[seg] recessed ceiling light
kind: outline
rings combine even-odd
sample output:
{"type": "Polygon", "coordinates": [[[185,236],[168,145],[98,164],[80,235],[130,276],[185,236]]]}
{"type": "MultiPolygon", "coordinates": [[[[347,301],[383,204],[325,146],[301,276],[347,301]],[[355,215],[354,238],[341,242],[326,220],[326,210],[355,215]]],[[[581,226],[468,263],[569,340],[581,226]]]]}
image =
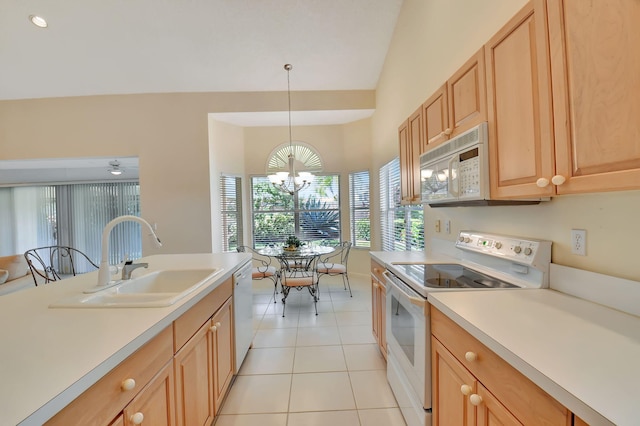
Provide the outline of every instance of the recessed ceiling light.
{"type": "Polygon", "coordinates": [[[45,19],[39,16],[35,15],[31,15],[30,14],[29,19],[32,23],[38,27],[42,28],[46,28],[48,25],[45,19]]]}

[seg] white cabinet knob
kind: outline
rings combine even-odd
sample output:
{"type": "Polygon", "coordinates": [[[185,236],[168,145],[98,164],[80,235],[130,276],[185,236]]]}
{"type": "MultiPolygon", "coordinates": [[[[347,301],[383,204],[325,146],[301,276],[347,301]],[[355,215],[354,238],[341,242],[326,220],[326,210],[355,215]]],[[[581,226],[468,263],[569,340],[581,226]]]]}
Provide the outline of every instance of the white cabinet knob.
{"type": "Polygon", "coordinates": [[[136,385],[136,383],[134,379],[133,378],[129,378],[125,380],[124,380],[121,385],[121,389],[124,391],[128,391],[134,389],[136,385]]]}
{"type": "Polygon", "coordinates": [[[444,134],[448,136],[452,134],[452,129],[450,128],[448,128],[444,130],[444,134]]]}
{"type": "Polygon", "coordinates": [[[139,412],[134,413],[136,414],[131,415],[130,420],[133,424],[138,425],[143,423],[144,417],[143,413],[139,412]]]}
{"type": "Polygon", "coordinates": [[[218,328],[221,327],[221,323],[219,322],[217,322],[213,325],[218,328]]]}
{"type": "Polygon", "coordinates": [[[469,398],[470,401],[472,405],[477,406],[479,406],[482,402],[482,398],[480,395],[476,394],[472,394],[469,398]]]}
{"type": "Polygon", "coordinates": [[[467,396],[471,394],[472,390],[471,386],[466,384],[463,384],[460,389],[462,394],[467,396]]]}
{"type": "Polygon", "coordinates": [[[469,351],[465,353],[465,358],[468,362],[472,362],[477,360],[477,354],[473,352],[469,351]]]}
{"type": "Polygon", "coordinates": [[[379,284],[376,282],[372,282],[373,287],[377,289],[378,287],[379,289],[379,284]]]}
{"type": "Polygon", "coordinates": [[[563,184],[564,182],[565,184],[566,179],[564,176],[560,175],[556,175],[552,177],[551,181],[553,184],[558,186],[563,184]]]}
{"type": "Polygon", "coordinates": [[[217,328],[215,325],[211,327],[210,326],[210,330],[213,332],[216,332],[217,328]]]}
{"type": "Polygon", "coordinates": [[[549,185],[549,180],[545,178],[539,178],[538,180],[537,178],[536,184],[538,187],[543,188],[549,185]]]}

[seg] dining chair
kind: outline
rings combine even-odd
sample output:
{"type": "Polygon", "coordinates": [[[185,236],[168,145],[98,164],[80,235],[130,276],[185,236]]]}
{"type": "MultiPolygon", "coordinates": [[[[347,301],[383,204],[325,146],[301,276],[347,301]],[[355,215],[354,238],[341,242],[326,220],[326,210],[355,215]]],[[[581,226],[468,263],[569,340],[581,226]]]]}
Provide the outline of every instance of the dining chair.
{"type": "Polygon", "coordinates": [[[318,315],[317,307],[318,295],[318,276],[316,268],[318,259],[318,256],[315,256],[310,259],[306,258],[302,260],[308,264],[308,268],[285,268],[283,267],[281,275],[281,283],[283,298],[282,297],[283,307],[283,317],[285,316],[286,304],[286,300],[291,290],[294,289],[300,291],[306,288],[313,298],[315,314],[318,315]]]}
{"type": "MultiPolygon", "coordinates": [[[[348,257],[352,243],[348,241],[344,241],[334,247],[334,251],[326,255],[320,257],[317,263],[316,269],[318,274],[318,281],[323,275],[334,276],[341,276],[345,290],[349,289],[350,297],[352,297],[352,292],[350,286],[348,275],[348,257]]],[[[319,295],[319,288],[318,290],[318,297],[319,295]]]]}
{"type": "Polygon", "coordinates": [[[83,273],[90,272],[99,268],[86,254],[79,250],[71,247],[54,245],[30,249],[25,252],[24,256],[30,269],[36,286],[44,280],[45,284],[83,273]]]}
{"type": "Polygon", "coordinates": [[[280,270],[273,265],[279,262],[273,257],[261,254],[256,250],[248,246],[238,246],[236,251],[250,253],[252,256],[253,263],[252,274],[252,280],[259,280],[268,279],[274,282],[274,303],[277,303],[277,288],[280,277],[280,270]]]}

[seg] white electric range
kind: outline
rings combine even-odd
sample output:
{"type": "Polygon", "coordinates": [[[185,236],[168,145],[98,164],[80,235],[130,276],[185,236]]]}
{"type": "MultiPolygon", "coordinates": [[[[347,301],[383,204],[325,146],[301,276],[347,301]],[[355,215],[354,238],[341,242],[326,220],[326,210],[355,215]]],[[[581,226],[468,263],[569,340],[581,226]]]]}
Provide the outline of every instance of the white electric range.
{"type": "Polygon", "coordinates": [[[427,426],[431,424],[431,354],[430,341],[429,294],[433,292],[452,291],[486,291],[494,289],[508,289],[547,288],[549,284],[549,268],[551,257],[551,242],[517,237],[469,231],[461,231],[455,243],[454,257],[449,258],[436,254],[437,261],[399,261],[386,263],[386,301],[387,377],[408,426],[427,426]]]}

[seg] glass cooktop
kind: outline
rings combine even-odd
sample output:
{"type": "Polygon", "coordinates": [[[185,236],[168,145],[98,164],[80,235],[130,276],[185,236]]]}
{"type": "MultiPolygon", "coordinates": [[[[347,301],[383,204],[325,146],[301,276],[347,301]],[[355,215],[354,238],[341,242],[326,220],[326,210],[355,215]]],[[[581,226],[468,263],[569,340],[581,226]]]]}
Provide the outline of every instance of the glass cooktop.
{"type": "Polygon", "coordinates": [[[503,281],[457,264],[394,264],[394,267],[401,271],[424,286],[430,288],[513,288],[517,287],[516,285],[503,281]]]}

